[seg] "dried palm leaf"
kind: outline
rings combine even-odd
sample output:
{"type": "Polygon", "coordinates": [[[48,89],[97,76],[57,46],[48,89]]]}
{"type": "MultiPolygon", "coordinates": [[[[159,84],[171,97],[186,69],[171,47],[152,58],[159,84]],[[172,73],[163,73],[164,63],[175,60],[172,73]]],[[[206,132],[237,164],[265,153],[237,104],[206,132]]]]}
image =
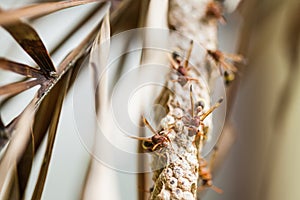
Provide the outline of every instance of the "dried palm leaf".
{"type": "MultiPolygon", "coordinates": [[[[168,7],[169,1],[152,0],[148,2],[144,2],[144,9],[147,10],[146,14],[140,17],[142,22],[144,22],[143,26],[149,28],[154,28],[154,30],[163,29],[167,30],[168,26],[167,19],[168,11],[168,7]]],[[[166,54],[162,53],[161,51],[153,50],[145,48],[142,52],[141,66],[148,64],[167,64],[167,58],[166,54]]],[[[150,175],[149,173],[139,173],[137,179],[137,183],[138,187],[137,191],[138,199],[146,199],[149,194],[144,191],[148,191],[150,187],[149,185],[150,175]]],[[[145,31],[145,37],[144,46],[151,46],[153,41],[153,37],[151,29],[145,31]]],[[[145,170],[147,166],[146,165],[147,160],[144,156],[138,158],[137,163],[139,169],[145,170]]],[[[144,105],[149,105],[148,97],[144,97],[140,97],[137,103],[141,108],[143,110],[144,105]]],[[[142,147],[143,141],[139,141],[139,145],[137,151],[140,153],[144,152],[142,147]]],[[[163,32],[162,30],[160,37],[168,37],[168,31],[163,32]]],[[[144,136],[144,129],[139,129],[139,137],[144,136]]],[[[165,75],[168,73],[162,69],[161,69],[160,73],[165,75]]],[[[162,119],[156,112],[156,120],[162,119]]],[[[168,89],[164,87],[161,92],[162,94],[168,89]]],[[[140,124],[143,125],[143,122],[141,118],[140,124]]],[[[150,92],[153,94],[154,90],[153,88],[150,92]]],[[[160,45],[164,46],[163,44],[160,45]]]]}
{"type": "Polygon", "coordinates": [[[111,14],[111,31],[113,35],[118,33],[124,31],[138,27],[140,21],[139,20],[139,16],[143,14],[140,9],[142,2],[144,2],[147,0],[122,0],[118,7],[111,14]]]}
{"type": "Polygon", "coordinates": [[[15,95],[16,94],[18,94],[22,92],[35,86],[43,83],[43,80],[37,79],[38,80],[22,81],[13,83],[5,85],[0,87],[0,94],[2,98],[3,98],[15,95]]]}
{"type": "Polygon", "coordinates": [[[34,121],[34,109],[35,105],[33,100],[25,109],[16,119],[17,123],[14,124],[13,129],[15,134],[13,136],[3,157],[0,161],[0,194],[5,196],[6,192],[4,191],[5,181],[7,180],[7,176],[12,168],[16,165],[26,147],[26,142],[23,141],[29,141],[31,128],[34,121]]]}
{"type": "Polygon", "coordinates": [[[55,75],[55,68],[47,50],[38,34],[31,26],[20,21],[18,21],[18,22],[12,25],[7,25],[3,26],[11,35],[24,50],[37,64],[39,67],[42,73],[48,78],[49,78],[55,75]]]}
{"type": "MultiPolygon", "coordinates": [[[[108,74],[107,67],[110,50],[110,29],[109,12],[108,10],[103,19],[102,24],[96,38],[95,39],[92,46],[89,62],[89,66],[90,68],[93,81],[93,85],[95,93],[95,103],[96,113],[100,121],[100,123],[104,125],[103,130],[106,131],[108,130],[109,124],[103,116],[103,113],[107,113],[109,97],[108,92],[108,74]]],[[[101,166],[97,165],[98,161],[92,159],[89,164],[89,169],[86,178],[83,192],[82,193],[82,199],[90,199],[97,196],[99,189],[95,189],[92,185],[99,185],[99,179],[95,178],[100,170],[101,166]]],[[[96,139],[94,144],[95,150],[97,146],[99,141],[96,139]]]]}
{"type": "Polygon", "coordinates": [[[0,25],[6,25],[18,22],[21,18],[30,18],[43,16],[63,9],[72,7],[89,3],[96,2],[102,2],[104,1],[94,0],[73,0],[71,1],[54,2],[44,3],[38,4],[20,8],[19,9],[4,11],[0,12],[0,25]]]}
{"type": "Polygon", "coordinates": [[[110,45],[110,31],[109,12],[107,12],[103,20],[102,25],[98,34],[94,42],[91,50],[89,64],[91,69],[93,81],[94,81],[94,89],[96,92],[95,97],[96,109],[97,115],[100,111],[105,113],[105,111],[108,106],[108,75],[106,65],[107,67],[108,61],[110,45]],[[99,79],[102,82],[98,83],[99,79]],[[96,86],[99,84],[99,87],[96,86]],[[100,77],[101,79],[98,78],[100,77]]]}
{"type": "Polygon", "coordinates": [[[29,78],[39,78],[44,77],[42,72],[39,70],[33,67],[29,66],[19,63],[8,60],[4,58],[0,58],[0,68],[6,70],[19,74],[25,76],[29,78]]]}
{"type": "MultiPolygon", "coordinates": [[[[40,109],[36,118],[43,121],[45,123],[35,123],[34,129],[34,136],[28,145],[26,150],[23,155],[18,166],[18,174],[20,177],[21,182],[20,183],[20,196],[23,196],[27,182],[31,167],[34,153],[38,147],[45,135],[48,128],[52,122],[54,122],[52,117],[56,115],[51,115],[57,106],[57,97],[60,96],[62,87],[58,87],[60,82],[60,81],[64,80],[65,75],[69,70],[74,68],[78,68],[81,63],[84,59],[83,59],[88,53],[90,48],[91,42],[96,35],[97,28],[95,28],[78,47],[73,50],[63,61],[59,66],[59,74],[51,79],[53,79],[49,81],[45,81],[43,84],[44,87],[39,89],[37,96],[34,100],[35,105],[40,109]],[[47,115],[44,113],[50,113],[47,115]]],[[[40,190],[41,189],[37,189],[36,195],[39,196],[40,190]]],[[[43,175],[40,176],[43,177],[39,180],[44,180],[43,175]]],[[[27,140],[23,142],[27,145],[27,140]]],[[[14,70],[18,72],[21,70],[14,70]]]]}
{"type": "Polygon", "coordinates": [[[60,93],[58,97],[57,98],[57,103],[52,117],[51,122],[49,129],[47,145],[45,154],[43,160],[38,179],[36,183],[35,189],[32,198],[34,200],[42,199],[41,198],[44,187],[51,158],[54,143],[60,116],[62,106],[64,98],[65,98],[70,79],[72,70],[69,70],[64,79],[57,84],[56,87],[60,87],[60,93]]]}

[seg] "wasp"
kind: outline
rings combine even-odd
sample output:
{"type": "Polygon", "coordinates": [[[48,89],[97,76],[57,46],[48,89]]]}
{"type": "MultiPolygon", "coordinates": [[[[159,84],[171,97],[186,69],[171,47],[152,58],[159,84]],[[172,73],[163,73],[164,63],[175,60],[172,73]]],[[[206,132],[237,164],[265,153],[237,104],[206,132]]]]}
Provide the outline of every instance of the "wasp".
{"type": "Polygon", "coordinates": [[[226,20],[224,16],[223,15],[223,11],[222,6],[217,2],[213,1],[209,3],[208,3],[206,8],[205,15],[208,19],[215,19],[219,20],[221,24],[226,24],[226,20]]]}
{"type": "Polygon", "coordinates": [[[201,112],[204,110],[204,106],[205,106],[204,102],[201,100],[196,103],[194,103],[192,87],[192,85],[190,85],[190,95],[191,111],[190,115],[184,116],[183,118],[183,122],[189,129],[189,136],[194,136],[195,134],[198,138],[201,135],[205,135],[205,133],[206,131],[203,133],[199,130],[199,127],[202,126],[203,130],[206,130],[207,130],[207,128],[203,122],[216,108],[220,106],[223,100],[223,98],[220,98],[217,103],[210,108],[205,112],[201,112]],[[196,110],[195,108],[196,106],[196,110]]]}
{"type": "Polygon", "coordinates": [[[187,56],[185,60],[183,62],[181,59],[178,53],[177,52],[173,52],[172,54],[172,58],[170,58],[171,66],[172,68],[176,70],[178,77],[178,79],[172,81],[177,82],[182,86],[185,86],[188,81],[194,81],[198,82],[198,79],[194,78],[188,76],[188,72],[190,69],[190,67],[188,67],[190,56],[191,58],[191,55],[193,47],[193,40],[191,40],[190,45],[190,46],[187,52],[187,56]]]}
{"type": "Polygon", "coordinates": [[[244,62],[244,57],[241,55],[224,53],[219,50],[207,50],[207,54],[211,57],[214,62],[215,65],[219,68],[221,76],[222,75],[223,75],[226,85],[229,85],[234,79],[234,73],[235,73],[239,70],[231,63],[235,62],[240,63],[244,62]],[[223,72],[224,70],[224,74],[223,72]]]}
{"type": "Polygon", "coordinates": [[[164,148],[168,147],[168,146],[171,142],[168,136],[169,130],[166,134],[166,131],[162,130],[163,131],[157,131],[153,128],[145,117],[142,117],[143,122],[149,129],[153,134],[153,136],[149,138],[144,138],[140,137],[130,136],[128,137],[142,141],[142,147],[146,150],[151,152],[164,148]]]}
{"type": "Polygon", "coordinates": [[[207,161],[203,158],[200,158],[199,161],[199,177],[200,177],[202,181],[202,185],[201,186],[198,190],[199,191],[203,190],[205,188],[210,188],[217,192],[218,193],[222,193],[223,191],[219,188],[214,185],[213,186],[212,175],[210,169],[209,169],[207,161]]]}
{"type": "MultiPolygon", "coordinates": [[[[223,193],[222,189],[219,188],[214,185],[213,184],[211,171],[210,169],[212,168],[213,160],[214,160],[216,156],[216,152],[217,148],[215,146],[214,150],[214,154],[213,152],[211,159],[210,157],[210,164],[208,165],[207,161],[200,155],[198,159],[199,161],[199,176],[201,179],[202,183],[200,187],[199,186],[198,191],[200,191],[206,188],[210,188],[214,190],[216,192],[220,194],[223,193]]],[[[203,139],[199,142],[203,143],[203,139]]]]}

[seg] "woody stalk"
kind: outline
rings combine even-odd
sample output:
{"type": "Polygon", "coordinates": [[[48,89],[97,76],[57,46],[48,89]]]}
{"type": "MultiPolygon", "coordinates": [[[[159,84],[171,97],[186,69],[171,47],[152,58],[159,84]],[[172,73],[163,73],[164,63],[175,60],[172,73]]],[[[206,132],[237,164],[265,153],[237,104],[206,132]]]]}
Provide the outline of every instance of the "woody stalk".
{"type": "MultiPolygon", "coordinates": [[[[225,62],[225,56],[217,50],[217,26],[220,21],[225,22],[222,15],[223,5],[220,3],[207,0],[200,1],[192,0],[173,0],[160,2],[159,6],[166,5],[168,8],[164,15],[160,15],[161,19],[155,26],[155,22],[151,21],[151,9],[154,9],[158,2],[154,1],[150,1],[147,23],[149,27],[171,28],[170,37],[174,44],[176,51],[168,55],[169,59],[170,71],[167,78],[166,88],[171,92],[164,90],[159,98],[159,103],[164,105],[168,111],[167,115],[162,118],[160,122],[160,130],[155,130],[144,117],[144,124],[155,134],[150,138],[145,139],[137,138],[143,141],[143,148],[149,151],[155,152],[152,157],[153,178],[154,184],[153,189],[150,195],[150,199],[197,199],[197,193],[203,189],[210,188],[221,194],[222,190],[213,185],[208,163],[204,159],[202,155],[202,147],[210,138],[212,127],[212,117],[211,113],[221,104],[222,98],[217,102],[211,102],[210,88],[214,86],[216,77],[230,73],[231,74],[236,71],[234,66],[225,62]],[[194,47],[196,43],[203,49],[196,54],[193,54],[194,47]],[[179,38],[177,32],[192,40],[189,41],[179,38]],[[192,57],[193,63],[189,64],[192,57]]],[[[240,61],[240,58],[236,58],[235,61],[240,61]]]]}

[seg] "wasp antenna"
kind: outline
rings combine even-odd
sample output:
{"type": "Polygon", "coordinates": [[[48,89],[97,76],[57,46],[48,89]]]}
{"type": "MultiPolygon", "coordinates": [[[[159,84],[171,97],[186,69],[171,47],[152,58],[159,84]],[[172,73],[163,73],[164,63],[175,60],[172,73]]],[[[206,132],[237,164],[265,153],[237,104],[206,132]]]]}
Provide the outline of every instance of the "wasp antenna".
{"type": "Polygon", "coordinates": [[[202,192],[205,188],[206,187],[200,186],[197,190],[197,192],[202,192]]]}
{"type": "Polygon", "coordinates": [[[227,23],[227,19],[223,16],[221,16],[219,20],[222,25],[226,25],[227,23]]]}
{"type": "Polygon", "coordinates": [[[153,134],[156,134],[157,132],[151,125],[148,121],[144,116],[142,116],[144,124],[150,129],[153,134]]]}
{"type": "Polygon", "coordinates": [[[178,68],[178,64],[173,58],[171,55],[168,55],[169,61],[170,59],[171,67],[176,70],[178,68]]]}
{"type": "Polygon", "coordinates": [[[136,139],[142,141],[149,141],[150,143],[151,139],[140,137],[133,136],[127,135],[125,135],[133,139],[136,139]]]}
{"type": "Polygon", "coordinates": [[[208,116],[217,108],[219,107],[223,100],[223,98],[220,98],[216,104],[211,107],[208,111],[201,115],[200,121],[201,120],[202,121],[208,116]]]}
{"type": "Polygon", "coordinates": [[[184,68],[187,68],[189,62],[189,58],[190,59],[193,47],[193,43],[194,43],[192,39],[190,42],[190,46],[188,50],[186,58],[184,64],[184,68]]]}
{"type": "Polygon", "coordinates": [[[222,194],[223,192],[223,190],[213,185],[211,187],[212,191],[213,190],[219,194],[222,194]]]}
{"type": "Polygon", "coordinates": [[[191,116],[194,117],[194,102],[192,90],[193,90],[192,87],[192,85],[190,85],[190,96],[191,110],[191,116]]]}

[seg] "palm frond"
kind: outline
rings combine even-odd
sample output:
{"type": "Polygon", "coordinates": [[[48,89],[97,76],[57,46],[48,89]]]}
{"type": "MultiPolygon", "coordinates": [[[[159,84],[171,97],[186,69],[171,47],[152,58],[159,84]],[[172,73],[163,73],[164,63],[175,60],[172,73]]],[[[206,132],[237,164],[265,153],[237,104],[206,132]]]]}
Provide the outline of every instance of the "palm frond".
{"type": "Polygon", "coordinates": [[[38,79],[36,80],[22,81],[9,84],[0,87],[0,96],[4,98],[10,96],[21,93],[22,92],[33,87],[42,83],[43,83],[43,80],[40,80],[38,79]]]}
{"type": "Polygon", "coordinates": [[[73,1],[68,1],[54,2],[44,3],[28,6],[13,10],[1,11],[0,12],[0,25],[6,25],[18,22],[21,18],[25,18],[29,19],[35,17],[40,17],[63,9],[72,7],[89,3],[96,2],[102,2],[104,1],[94,0],[71,0],[73,1]]]}
{"type": "Polygon", "coordinates": [[[47,145],[45,154],[43,160],[39,175],[32,198],[33,200],[37,199],[35,200],[41,199],[42,194],[44,187],[51,158],[52,153],[53,151],[53,147],[57,131],[61,110],[63,103],[63,101],[66,95],[71,75],[72,70],[69,70],[63,80],[59,82],[59,83],[55,86],[60,88],[60,92],[58,96],[57,97],[57,103],[53,113],[49,129],[47,145]]]}
{"type": "Polygon", "coordinates": [[[19,74],[25,76],[29,78],[39,78],[44,77],[43,73],[39,70],[33,67],[23,64],[8,60],[4,58],[0,58],[0,68],[6,70],[19,74]]]}
{"type": "MultiPolygon", "coordinates": [[[[18,164],[17,171],[17,175],[13,174],[13,177],[18,177],[19,191],[20,197],[24,197],[26,187],[35,153],[39,147],[49,128],[49,132],[52,136],[50,141],[48,143],[48,149],[46,156],[48,164],[47,163],[42,167],[39,180],[40,185],[37,185],[33,198],[37,198],[41,195],[48,168],[52,150],[51,146],[53,146],[62,101],[59,97],[69,88],[69,81],[64,81],[66,76],[66,75],[71,78],[73,68],[78,69],[85,57],[88,55],[92,42],[96,36],[99,25],[79,44],[79,46],[72,51],[62,62],[58,67],[58,72],[57,76],[53,76],[52,71],[44,67],[47,74],[51,76],[50,80],[45,80],[39,83],[43,85],[38,91],[35,97],[30,104],[34,104],[37,110],[35,117],[35,119],[40,122],[34,124],[32,137],[24,140],[25,149],[21,153],[15,163],[18,164]]],[[[40,70],[21,64],[3,59],[2,62],[2,68],[8,70],[27,76],[38,76],[40,70]]],[[[25,41],[24,48],[28,47],[27,52],[33,56],[36,60],[40,60],[41,66],[48,66],[42,61],[51,59],[46,50],[44,49],[41,57],[37,56],[39,52],[34,49],[30,49],[30,41],[27,45],[25,41]]],[[[21,41],[26,40],[26,31],[20,31],[15,27],[9,27],[11,32],[16,35],[15,37],[21,41]]],[[[43,43],[35,33],[31,32],[32,30],[35,32],[29,25],[22,23],[22,26],[31,33],[32,33],[37,42],[32,45],[36,44],[44,46],[43,43]]],[[[9,123],[12,125],[6,128],[11,135],[14,124],[20,124],[18,123],[9,123]]],[[[26,82],[19,81],[21,86],[26,87],[26,82]]],[[[8,194],[11,188],[7,188],[3,194],[8,194]]],[[[8,151],[4,151],[4,157],[5,157],[8,151]]],[[[1,181],[5,179],[5,177],[1,177],[1,181]]],[[[3,91],[8,92],[4,87],[3,91]]],[[[20,89],[14,93],[22,91],[20,89]]],[[[10,146],[14,144],[10,142],[10,146]]],[[[18,134],[15,131],[14,134],[18,134]]],[[[12,178],[11,181],[15,181],[12,178]]],[[[31,122],[34,121],[32,118],[31,122]]],[[[39,81],[39,79],[34,81],[39,81]]]]}
{"type": "Polygon", "coordinates": [[[6,192],[4,190],[4,184],[11,169],[15,166],[17,162],[20,158],[26,147],[26,142],[23,141],[29,141],[31,128],[34,121],[34,112],[35,106],[34,101],[31,101],[31,102],[25,109],[17,118],[18,123],[15,123],[14,130],[15,134],[13,136],[3,157],[0,161],[0,194],[5,196],[6,192]]]}
{"type": "Polygon", "coordinates": [[[99,32],[94,42],[91,50],[89,63],[91,68],[92,73],[92,77],[94,81],[94,88],[96,92],[95,99],[96,107],[96,111],[98,114],[100,110],[104,111],[108,106],[108,73],[106,68],[108,60],[110,49],[110,31],[109,12],[107,12],[104,18],[99,32]],[[98,83],[99,79],[100,81],[102,82],[98,83]],[[99,78],[101,75],[101,80],[99,78]],[[99,84],[99,87],[96,86],[99,84]]]}
{"type": "Polygon", "coordinates": [[[2,27],[7,30],[11,35],[24,50],[37,64],[40,68],[41,72],[49,79],[52,75],[49,73],[55,73],[55,68],[47,50],[39,35],[38,34],[31,26],[20,21],[17,21],[19,22],[12,25],[6,25],[2,27]]]}

